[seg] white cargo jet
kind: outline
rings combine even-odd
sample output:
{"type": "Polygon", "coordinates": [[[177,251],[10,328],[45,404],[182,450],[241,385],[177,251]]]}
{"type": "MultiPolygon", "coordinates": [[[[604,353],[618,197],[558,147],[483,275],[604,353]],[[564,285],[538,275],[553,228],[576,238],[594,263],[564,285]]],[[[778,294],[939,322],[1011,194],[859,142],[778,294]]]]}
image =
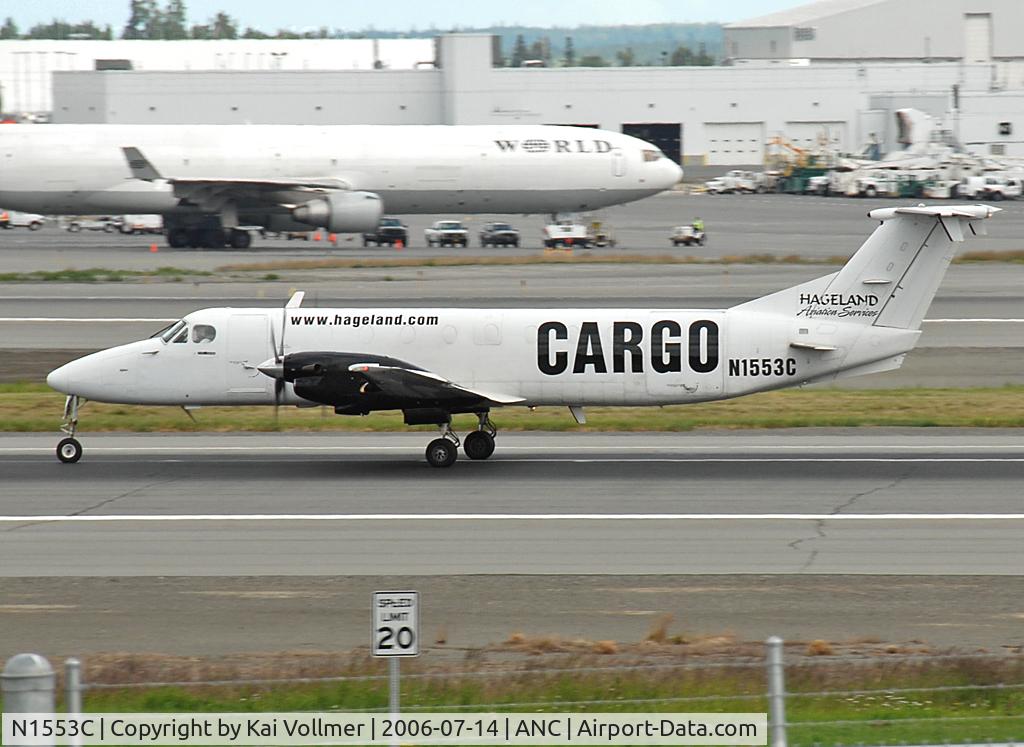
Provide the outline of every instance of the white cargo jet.
{"type": "Polygon", "coordinates": [[[241,227],[257,225],[270,230],[310,230],[319,226],[336,233],[371,231],[383,213],[575,213],[633,201],[670,188],[682,178],[682,170],[653,145],[625,134],[584,128],[534,125],[520,126],[87,125],[49,125],[0,127],[0,205],[12,209],[58,214],[162,214],[170,246],[247,247],[251,235],[241,227]]]}
{"type": "Polygon", "coordinates": [[[150,338],[92,354],[51,372],[48,385],[67,394],[63,439],[56,449],[61,462],[77,462],[83,450],[74,436],[81,400],[150,405],[327,405],[342,415],[360,415],[379,410],[403,410],[406,425],[438,425],[442,434],[428,445],[425,459],[436,468],[454,464],[460,440],[450,427],[452,413],[476,413],[479,425],[462,442],[469,458],[487,459],[495,447],[491,409],[509,406],[567,405],[579,423],[586,405],[666,405],[724,399],[755,392],[897,368],[919,339],[921,322],[964,233],[984,233],[982,223],[999,209],[981,205],[884,208],[868,213],[881,223],[849,262],[836,273],[724,310],[612,309],[302,308],[300,292],[283,308],[210,308],[194,312],[150,338]]]}

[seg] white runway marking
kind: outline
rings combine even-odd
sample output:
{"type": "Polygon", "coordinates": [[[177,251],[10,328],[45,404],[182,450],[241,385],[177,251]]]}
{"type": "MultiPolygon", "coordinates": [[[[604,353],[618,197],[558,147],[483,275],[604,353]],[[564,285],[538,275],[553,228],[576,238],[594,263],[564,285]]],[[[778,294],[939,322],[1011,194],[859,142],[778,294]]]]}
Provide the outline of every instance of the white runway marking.
{"type": "Polygon", "coordinates": [[[898,513],[880,514],[814,514],[810,513],[722,514],[605,514],[599,513],[559,514],[504,514],[470,513],[426,514],[189,514],[143,515],[118,514],[104,515],[32,515],[24,516],[0,515],[0,523],[118,523],[141,522],[288,522],[306,521],[327,522],[487,521],[492,522],[527,521],[720,521],[825,521],[866,522],[889,521],[909,522],[930,521],[993,521],[1024,520],[1024,513],[985,513],[981,514],[959,513],[937,514],[898,513]]]}

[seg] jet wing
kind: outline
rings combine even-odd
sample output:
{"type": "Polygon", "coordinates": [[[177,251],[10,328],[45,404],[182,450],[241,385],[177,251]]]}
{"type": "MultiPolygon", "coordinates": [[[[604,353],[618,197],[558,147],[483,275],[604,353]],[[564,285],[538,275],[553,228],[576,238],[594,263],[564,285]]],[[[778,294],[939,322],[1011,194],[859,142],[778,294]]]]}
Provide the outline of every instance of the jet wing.
{"type": "Polygon", "coordinates": [[[431,372],[415,369],[369,362],[350,364],[349,371],[364,378],[387,395],[404,399],[449,401],[454,400],[479,400],[499,405],[505,405],[523,402],[524,398],[515,396],[477,390],[461,386],[431,372]]]}
{"type": "Polygon", "coordinates": [[[137,147],[123,147],[123,151],[132,177],[146,181],[165,181],[172,185],[176,197],[193,203],[204,209],[219,210],[228,199],[240,199],[260,203],[290,206],[304,202],[312,197],[311,193],[321,193],[332,190],[346,190],[350,186],[341,179],[326,177],[294,178],[179,177],[162,175],[137,147]]]}

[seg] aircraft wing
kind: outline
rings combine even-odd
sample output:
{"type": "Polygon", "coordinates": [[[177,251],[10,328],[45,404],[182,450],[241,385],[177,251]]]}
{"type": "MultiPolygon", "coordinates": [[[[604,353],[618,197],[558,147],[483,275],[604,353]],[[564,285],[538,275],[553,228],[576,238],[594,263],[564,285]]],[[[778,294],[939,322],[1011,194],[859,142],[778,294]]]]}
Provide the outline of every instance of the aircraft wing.
{"type": "Polygon", "coordinates": [[[362,362],[349,365],[349,371],[365,379],[385,394],[401,399],[450,401],[455,400],[477,400],[500,405],[512,404],[524,401],[521,397],[477,390],[461,386],[438,375],[427,371],[391,365],[382,365],[378,363],[362,362]]]}
{"type": "Polygon", "coordinates": [[[348,189],[349,185],[341,179],[326,177],[294,178],[179,177],[162,175],[137,147],[122,147],[131,175],[135,178],[146,181],[162,180],[172,185],[176,197],[193,203],[205,209],[218,210],[229,199],[241,199],[259,203],[280,204],[291,206],[304,202],[313,195],[300,193],[322,193],[326,191],[348,189]]]}

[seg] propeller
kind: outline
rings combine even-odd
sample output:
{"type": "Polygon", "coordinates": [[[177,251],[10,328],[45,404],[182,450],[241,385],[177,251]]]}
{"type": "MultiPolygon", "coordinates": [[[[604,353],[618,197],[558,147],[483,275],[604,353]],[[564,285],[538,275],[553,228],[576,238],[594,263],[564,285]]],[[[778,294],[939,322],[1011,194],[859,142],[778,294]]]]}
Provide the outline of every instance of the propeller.
{"type": "Polygon", "coordinates": [[[287,326],[287,309],[299,307],[304,296],[303,291],[295,292],[282,308],[281,323],[281,336],[280,345],[277,344],[273,323],[270,327],[270,340],[274,355],[273,359],[267,361],[256,367],[259,371],[275,380],[274,399],[274,421],[276,426],[278,420],[279,408],[283,400],[287,383],[285,379],[285,337],[287,326]]]}

